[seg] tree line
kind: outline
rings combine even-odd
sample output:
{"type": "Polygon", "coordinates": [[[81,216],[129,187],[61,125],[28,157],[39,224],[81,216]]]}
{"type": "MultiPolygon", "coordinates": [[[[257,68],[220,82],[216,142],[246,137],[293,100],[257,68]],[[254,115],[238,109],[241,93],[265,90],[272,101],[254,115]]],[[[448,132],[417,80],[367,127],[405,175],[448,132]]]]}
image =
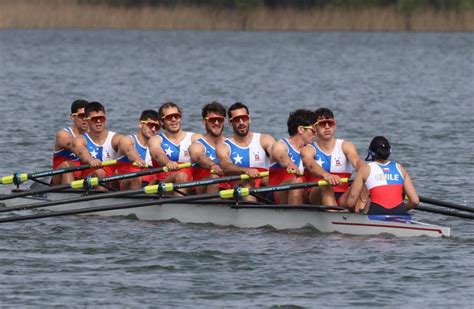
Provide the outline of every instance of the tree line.
{"type": "Polygon", "coordinates": [[[452,10],[461,11],[470,9],[474,9],[474,0],[79,0],[79,3],[96,4],[100,4],[137,7],[138,6],[192,6],[218,8],[238,9],[264,7],[272,9],[283,8],[311,9],[336,8],[360,9],[378,7],[394,7],[404,11],[414,11],[420,9],[447,10],[452,10]]]}

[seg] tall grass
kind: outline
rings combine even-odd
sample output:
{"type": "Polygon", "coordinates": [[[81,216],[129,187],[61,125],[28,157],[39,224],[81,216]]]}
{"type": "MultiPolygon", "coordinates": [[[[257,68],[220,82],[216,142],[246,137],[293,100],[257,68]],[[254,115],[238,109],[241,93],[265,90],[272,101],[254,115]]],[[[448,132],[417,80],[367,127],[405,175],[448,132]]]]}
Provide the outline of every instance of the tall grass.
{"type": "Polygon", "coordinates": [[[300,10],[293,8],[270,9],[263,7],[248,10],[228,9],[215,9],[203,7],[184,6],[168,7],[128,7],[84,4],[80,4],[75,0],[0,0],[0,28],[104,28],[137,29],[198,29],[221,30],[291,30],[314,31],[474,31],[474,10],[460,11],[419,10],[409,13],[405,13],[394,7],[354,9],[342,8],[331,8],[300,10]]]}

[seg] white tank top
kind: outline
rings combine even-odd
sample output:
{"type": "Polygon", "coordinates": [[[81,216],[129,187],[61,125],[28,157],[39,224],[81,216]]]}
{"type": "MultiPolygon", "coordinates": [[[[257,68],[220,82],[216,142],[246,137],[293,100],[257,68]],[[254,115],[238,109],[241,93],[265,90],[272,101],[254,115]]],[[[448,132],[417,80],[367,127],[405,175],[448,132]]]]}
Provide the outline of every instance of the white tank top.
{"type": "Polygon", "coordinates": [[[233,142],[232,140],[228,139],[225,142],[228,146],[230,150],[230,158],[233,164],[243,167],[258,168],[268,169],[270,164],[269,159],[265,151],[261,145],[260,141],[261,133],[253,133],[252,139],[250,143],[247,147],[242,147],[233,142]]]}
{"type": "Polygon", "coordinates": [[[184,163],[190,162],[190,157],[188,149],[192,142],[192,136],[195,134],[192,132],[186,132],[186,134],[182,141],[178,144],[175,144],[167,138],[165,134],[162,132],[159,134],[162,139],[161,145],[164,152],[165,152],[169,159],[175,162],[184,163]]]}
{"type": "Polygon", "coordinates": [[[91,156],[102,161],[106,161],[116,159],[117,157],[116,151],[112,148],[112,140],[116,132],[109,131],[106,139],[102,145],[96,144],[87,133],[82,134],[86,140],[86,146],[91,156]]]}

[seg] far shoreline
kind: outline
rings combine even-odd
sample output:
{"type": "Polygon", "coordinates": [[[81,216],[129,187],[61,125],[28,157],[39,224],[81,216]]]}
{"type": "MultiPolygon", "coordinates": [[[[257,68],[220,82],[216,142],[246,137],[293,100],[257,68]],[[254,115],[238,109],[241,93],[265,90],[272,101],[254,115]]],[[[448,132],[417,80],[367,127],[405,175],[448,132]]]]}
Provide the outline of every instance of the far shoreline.
{"type": "Polygon", "coordinates": [[[211,30],[234,31],[288,31],[321,32],[474,32],[474,9],[460,12],[427,10],[410,13],[404,13],[394,8],[374,8],[354,9],[334,8],[301,10],[288,8],[280,9],[259,8],[246,10],[214,9],[203,7],[182,6],[174,7],[158,7],[154,6],[132,7],[80,4],[73,0],[38,0],[34,1],[22,0],[2,0],[0,4],[0,29],[117,29],[140,30],[211,30]]]}

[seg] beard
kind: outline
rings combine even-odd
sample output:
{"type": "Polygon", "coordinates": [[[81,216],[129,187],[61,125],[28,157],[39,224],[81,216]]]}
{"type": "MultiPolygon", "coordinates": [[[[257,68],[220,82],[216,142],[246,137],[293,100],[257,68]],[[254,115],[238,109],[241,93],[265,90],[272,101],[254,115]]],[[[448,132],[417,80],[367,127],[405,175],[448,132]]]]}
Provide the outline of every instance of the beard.
{"type": "Polygon", "coordinates": [[[246,125],[245,130],[241,129],[240,130],[238,125],[237,127],[233,127],[233,130],[236,135],[240,137],[244,137],[248,134],[249,130],[249,126],[247,126],[246,125]]]}
{"type": "Polygon", "coordinates": [[[212,125],[210,125],[206,124],[206,132],[210,135],[214,137],[218,137],[221,136],[224,128],[223,125],[218,132],[219,133],[214,132],[216,131],[212,129],[212,125]]]}

